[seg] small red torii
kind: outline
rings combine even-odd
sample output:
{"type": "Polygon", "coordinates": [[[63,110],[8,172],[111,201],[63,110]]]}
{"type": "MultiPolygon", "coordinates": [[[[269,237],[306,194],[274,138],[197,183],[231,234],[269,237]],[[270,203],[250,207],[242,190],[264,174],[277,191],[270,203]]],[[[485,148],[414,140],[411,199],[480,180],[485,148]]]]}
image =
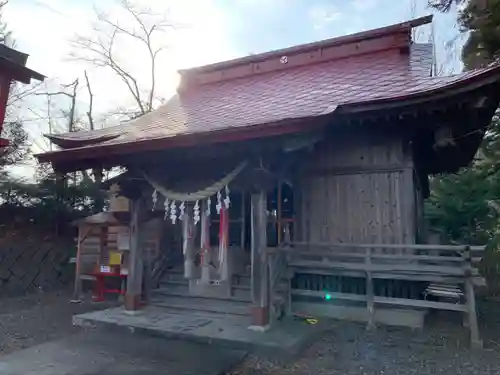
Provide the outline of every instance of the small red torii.
{"type": "Polygon", "coordinates": [[[27,84],[31,83],[31,79],[43,81],[45,77],[41,74],[26,67],[26,63],[29,55],[18,51],[4,44],[0,44],[0,151],[9,145],[9,140],[2,138],[2,133],[11,83],[13,81],[15,81],[27,84]]]}

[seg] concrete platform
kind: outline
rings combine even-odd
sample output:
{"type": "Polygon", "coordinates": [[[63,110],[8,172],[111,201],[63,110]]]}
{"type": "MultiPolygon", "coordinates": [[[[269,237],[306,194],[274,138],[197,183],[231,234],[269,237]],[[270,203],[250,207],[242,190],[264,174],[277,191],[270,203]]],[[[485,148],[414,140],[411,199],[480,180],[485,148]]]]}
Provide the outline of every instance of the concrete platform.
{"type": "Polygon", "coordinates": [[[171,375],[219,375],[227,372],[245,357],[246,351],[223,349],[207,345],[158,338],[133,336],[126,334],[103,332],[84,332],[63,339],[46,343],[0,357],[0,374],[5,375],[156,375],[160,374],[171,375]]]}
{"type": "Polygon", "coordinates": [[[132,315],[121,307],[98,311],[74,316],[73,321],[74,325],[86,327],[96,327],[100,329],[158,336],[173,339],[179,339],[202,343],[224,346],[234,349],[251,350],[260,354],[279,355],[294,355],[312,340],[321,329],[320,325],[311,325],[301,321],[291,319],[275,323],[271,329],[265,332],[256,332],[248,329],[249,321],[248,317],[201,312],[187,311],[150,306],[132,315]]]}

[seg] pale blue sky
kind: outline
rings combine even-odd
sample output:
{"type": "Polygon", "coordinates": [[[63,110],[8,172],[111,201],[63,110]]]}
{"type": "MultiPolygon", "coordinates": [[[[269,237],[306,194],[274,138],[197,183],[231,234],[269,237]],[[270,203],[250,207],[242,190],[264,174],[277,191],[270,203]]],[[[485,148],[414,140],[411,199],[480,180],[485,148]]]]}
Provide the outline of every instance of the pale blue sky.
{"type": "MultiPolygon", "coordinates": [[[[160,14],[169,8],[176,21],[188,26],[165,43],[174,45],[162,58],[159,79],[159,93],[163,98],[172,95],[178,82],[177,69],[195,66],[337,36],[392,24],[430,13],[426,6],[427,0],[169,0],[135,0],[139,4],[148,6],[160,14]],[[418,4],[412,13],[412,2],[418,4]]],[[[49,77],[47,85],[50,90],[82,76],[83,70],[88,68],[95,94],[96,110],[102,114],[129,101],[121,83],[110,72],[92,68],[87,65],[68,61],[68,55],[71,50],[68,41],[75,33],[90,34],[94,6],[118,16],[116,0],[9,0],[4,17],[13,33],[18,49],[31,54],[28,65],[49,77]]],[[[434,31],[439,60],[444,61],[443,44],[458,34],[454,26],[456,14],[436,16],[434,23],[434,31]]],[[[141,73],[147,75],[142,52],[128,50],[124,45],[120,58],[126,59],[134,73],[141,78],[141,73]]],[[[39,145],[34,147],[36,153],[47,147],[40,141],[42,133],[48,130],[47,122],[30,119],[26,126],[32,139],[39,145]]],[[[32,112],[41,113],[46,109],[40,107],[40,103],[29,103],[32,112]]],[[[430,32],[429,27],[418,34],[421,41],[428,41],[430,32]]],[[[461,68],[456,58],[447,64],[456,71],[461,68]]],[[[78,100],[83,109],[86,105],[86,97],[82,94],[78,100]]]]}

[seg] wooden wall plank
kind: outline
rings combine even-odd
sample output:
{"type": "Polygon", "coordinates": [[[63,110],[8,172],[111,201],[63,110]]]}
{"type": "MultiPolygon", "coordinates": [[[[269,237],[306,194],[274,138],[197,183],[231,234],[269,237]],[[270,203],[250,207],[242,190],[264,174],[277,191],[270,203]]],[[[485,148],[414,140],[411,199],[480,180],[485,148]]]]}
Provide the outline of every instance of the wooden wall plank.
{"type": "Polygon", "coordinates": [[[306,241],[325,241],[369,243],[415,243],[416,224],[415,222],[416,212],[413,178],[413,171],[403,151],[403,140],[396,137],[376,137],[372,139],[366,136],[347,136],[347,138],[327,139],[314,150],[302,163],[298,171],[299,181],[297,188],[302,199],[299,221],[301,225],[297,228],[300,232],[299,237],[306,241]],[[334,168],[355,169],[343,174],[325,174],[313,175],[306,173],[311,168],[334,168]],[[390,165],[392,169],[375,170],[390,165]],[[371,173],[366,173],[362,170],[370,169],[371,173]]]}

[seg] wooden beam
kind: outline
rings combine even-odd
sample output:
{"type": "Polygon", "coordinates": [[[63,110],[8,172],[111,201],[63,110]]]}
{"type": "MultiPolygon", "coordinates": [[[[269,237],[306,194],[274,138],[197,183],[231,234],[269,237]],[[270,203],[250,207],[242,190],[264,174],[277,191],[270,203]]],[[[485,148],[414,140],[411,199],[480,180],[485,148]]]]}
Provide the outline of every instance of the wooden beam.
{"type": "MultiPolygon", "coordinates": [[[[424,281],[428,282],[455,283],[462,283],[464,279],[463,276],[447,276],[431,274],[399,273],[392,273],[388,272],[378,273],[373,272],[372,274],[374,279],[397,280],[424,281]]],[[[332,274],[336,276],[354,277],[361,278],[365,276],[364,271],[341,270],[337,270],[333,273],[331,269],[311,268],[307,268],[293,267],[294,273],[331,276],[332,274]]],[[[293,264],[289,262],[289,266],[293,266],[293,264]]]]}
{"type": "MultiPolygon", "coordinates": [[[[306,250],[295,247],[293,248],[268,248],[267,250],[268,254],[274,254],[278,252],[284,252],[293,256],[336,258],[340,258],[344,257],[349,258],[365,258],[365,254],[360,252],[348,252],[346,249],[339,252],[335,251],[331,251],[323,249],[319,250],[306,250]]],[[[452,254],[448,256],[422,255],[404,254],[372,254],[371,257],[375,260],[380,259],[404,262],[416,260],[417,261],[430,261],[446,263],[463,262],[467,260],[465,257],[460,255],[456,256],[452,254]]],[[[472,258],[473,261],[478,259],[472,258]]]]}
{"type": "Polygon", "coordinates": [[[408,169],[412,169],[412,165],[398,164],[389,164],[387,165],[365,165],[342,167],[318,168],[310,168],[303,171],[302,174],[305,176],[325,176],[358,175],[363,175],[381,173],[395,172],[399,172],[404,171],[408,169]]]}
{"type": "MultiPolygon", "coordinates": [[[[412,307],[455,311],[464,312],[468,310],[466,305],[447,302],[439,302],[424,300],[401,298],[374,296],[373,301],[376,304],[392,305],[412,307]]],[[[334,293],[328,292],[332,299],[366,302],[368,298],[366,295],[351,294],[345,293],[334,293]]],[[[297,296],[312,297],[319,297],[324,298],[326,292],[319,291],[303,290],[293,289],[292,294],[297,296]]]]}
{"type": "Polygon", "coordinates": [[[125,299],[125,309],[131,311],[138,310],[140,306],[142,294],[143,267],[142,240],[142,223],[144,207],[145,203],[142,197],[138,197],[130,202],[130,213],[131,217],[129,225],[130,244],[129,255],[129,268],[127,280],[127,289],[125,299]]]}
{"type": "Polygon", "coordinates": [[[251,253],[251,274],[252,296],[253,309],[252,312],[252,327],[261,330],[265,330],[270,324],[269,309],[270,298],[269,291],[269,276],[268,259],[266,251],[267,243],[267,221],[266,216],[267,200],[266,193],[262,190],[258,193],[252,194],[251,199],[251,218],[252,216],[251,235],[252,246],[251,253]]]}
{"type": "Polygon", "coordinates": [[[361,263],[337,262],[305,261],[293,261],[289,264],[294,267],[309,267],[329,269],[334,269],[357,270],[365,272],[370,271],[375,273],[390,272],[412,273],[421,274],[429,273],[434,275],[449,276],[464,276],[469,272],[468,267],[437,266],[421,264],[372,264],[368,265],[361,263]]]}
{"type": "Polygon", "coordinates": [[[368,247],[371,248],[393,249],[426,250],[451,251],[466,251],[469,247],[465,245],[444,245],[422,244],[365,244],[343,243],[310,242],[294,242],[290,245],[301,246],[313,246],[335,248],[344,248],[348,249],[357,248],[363,249],[368,247]]]}

